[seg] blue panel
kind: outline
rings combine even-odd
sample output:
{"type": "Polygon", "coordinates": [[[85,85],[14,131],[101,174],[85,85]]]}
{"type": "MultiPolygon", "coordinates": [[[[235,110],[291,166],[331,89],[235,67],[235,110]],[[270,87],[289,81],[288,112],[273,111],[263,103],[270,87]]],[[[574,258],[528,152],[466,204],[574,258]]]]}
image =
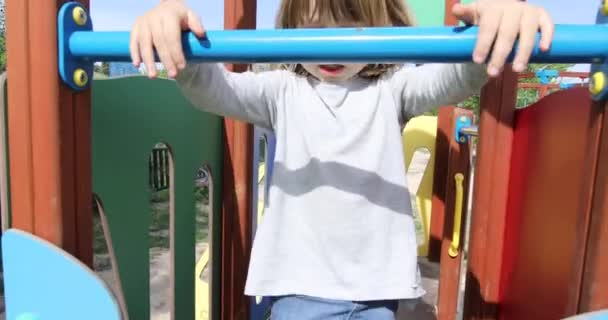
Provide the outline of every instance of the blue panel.
{"type": "MultiPolygon", "coordinates": [[[[205,39],[199,40],[191,33],[184,34],[183,43],[188,61],[223,62],[371,62],[398,62],[405,61],[425,63],[436,62],[467,62],[472,60],[472,55],[477,38],[478,27],[396,27],[394,28],[341,28],[273,30],[242,30],[208,31],[205,39]]],[[[591,63],[603,61],[608,53],[608,30],[606,26],[590,25],[557,25],[552,48],[549,53],[542,53],[537,45],[532,56],[532,62],[555,63],[591,63]]],[[[115,61],[130,61],[129,32],[76,32],[69,38],[69,49],[73,55],[94,60],[115,61]]]]}
{"type": "Polygon", "coordinates": [[[73,16],[73,11],[76,7],[84,9],[78,2],[69,2],[62,6],[58,14],[58,23],[57,27],[58,37],[58,60],[59,74],[62,80],[74,90],[81,90],[89,86],[78,86],[74,81],[73,72],[78,68],[83,69],[87,74],[89,84],[92,80],[93,74],[93,61],[86,59],[78,59],[72,56],[68,48],[71,34],[75,31],[92,30],[92,23],[90,17],[86,13],[86,23],[81,26],[75,23],[73,16]]]}
{"type": "Polygon", "coordinates": [[[562,319],[565,320],[608,320],[608,309],[604,310],[601,310],[582,314],[562,319]]]}
{"type": "MultiPolygon", "coordinates": [[[[591,66],[591,74],[593,75],[599,72],[604,73],[602,74],[608,75],[608,64],[605,60],[601,62],[597,62],[591,66]]],[[[608,16],[603,14],[601,7],[598,10],[596,17],[596,27],[601,28],[606,28],[608,31],[608,16]]],[[[608,96],[608,85],[604,85],[603,91],[602,89],[601,92],[593,94],[592,97],[593,100],[598,101],[606,99],[608,96]]],[[[593,86],[594,80],[591,76],[590,81],[591,89],[593,86]]]]}
{"type": "Polygon", "coordinates": [[[472,119],[466,116],[460,116],[454,121],[456,121],[454,133],[455,135],[455,139],[457,143],[463,143],[468,142],[468,136],[461,133],[461,130],[466,127],[470,127],[472,124],[472,119]]]}
{"type": "Polygon", "coordinates": [[[2,239],[6,312],[7,320],[53,320],[57,319],[66,320],[121,320],[119,308],[113,296],[102,281],[89,269],[73,257],[55,246],[39,238],[20,230],[10,229],[3,234],[2,239]]]}

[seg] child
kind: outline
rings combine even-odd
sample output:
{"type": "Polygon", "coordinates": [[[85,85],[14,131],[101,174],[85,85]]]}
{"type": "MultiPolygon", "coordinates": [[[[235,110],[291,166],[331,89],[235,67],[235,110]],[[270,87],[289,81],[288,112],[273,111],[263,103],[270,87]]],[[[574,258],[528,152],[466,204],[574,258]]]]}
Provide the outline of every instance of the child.
{"type": "MultiPolygon", "coordinates": [[[[164,0],[155,8],[139,19],[132,30],[131,52],[134,65],[145,63],[150,77],[156,76],[153,58],[153,47],[168,71],[194,105],[205,111],[245,121],[274,130],[277,139],[276,152],[267,211],[254,241],[245,294],[273,297],[272,319],[394,319],[398,299],[418,299],[425,292],[419,285],[417,265],[417,248],[411,206],[407,190],[400,129],[407,119],[441,105],[458,103],[479,90],[490,76],[499,74],[518,37],[520,44],[513,66],[515,71],[523,71],[531,54],[537,32],[541,30],[541,50],[548,50],[552,39],[553,25],[549,16],[543,9],[516,0],[483,0],[467,5],[455,5],[452,12],[462,20],[480,27],[478,42],[472,60],[477,63],[425,65],[415,68],[373,64],[296,64],[280,70],[258,73],[230,73],[220,64],[186,65],[180,41],[180,31],[189,30],[201,37],[205,34],[201,23],[182,0],[164,0]],[[483,64],[489,56],[487,69],[483,64]]],[[[403,0],[282,0],[277,21],[281,28],[364,26],[408,26],[413,24],[403,0]]]]}

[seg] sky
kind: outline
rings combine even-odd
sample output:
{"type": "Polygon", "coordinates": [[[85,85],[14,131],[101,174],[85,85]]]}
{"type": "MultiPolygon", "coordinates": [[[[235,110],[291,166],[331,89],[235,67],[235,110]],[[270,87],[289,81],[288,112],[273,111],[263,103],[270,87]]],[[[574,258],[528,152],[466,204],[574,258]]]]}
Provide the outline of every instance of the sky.
{"type": "MultiPolygon", "coordinates": [[[[126,31],[130,29],[136,18],[155,6],[160,0],[90,0],[94,30],[101,31],[117,30],[126,31]]],[[[557,24],[593,24],[595,20],[595,13],[600,0],[529,0],[530,3],[541,6],[548,10],[557,24]]],[[[206,28],[210,30],[223,29],[223,0],[186,0],[189,5],[201,18],[206,28]]],[[[279,0],[258,0],[257,29],[266,29],[273,28],[275,15],[278,8],[279,0]]]]}
{"type": "MultiPolygon", "coordinates": [[[[158,0],[90,0],[93,25],[96,31],[125,31],[129,30],[137,17],[143,14],[161,1],[158,0]],[[119,11],[115,8],[121,8],[119,11]]],[[[206,29],[213,30],[223,29],[223,0],[185,0],[188,4],[200,17],[206,29]]],[[[257,27],[261,29],[269,29],[274,27],[274,18],[279,4],[279,0],[258,0],[257,27]]]]}

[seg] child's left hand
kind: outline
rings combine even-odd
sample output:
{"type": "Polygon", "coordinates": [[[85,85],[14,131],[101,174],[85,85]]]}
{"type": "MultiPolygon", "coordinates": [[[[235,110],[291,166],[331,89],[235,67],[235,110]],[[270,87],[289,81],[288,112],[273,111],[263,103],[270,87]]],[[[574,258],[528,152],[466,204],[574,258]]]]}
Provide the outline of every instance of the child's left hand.
{"type": "Polygon", "coordinates": [[[492,56],[487,67],[489,76],[495,76],[499,74],[514,47],[515,41],[519,39],[519,46],[513,62],[513,70],[518,73],[525,70],[536,42],[537,31],[541,31],[540,49],[544,51],[548,50],[552,41],[554,29],[554,25],[550,16],[544,9],[518,0],[479,0],[470,4],[456,4],[453,8],[453,14],[461,20],[467,23],[479,26],[479,35],[473,57],[474,62],[481,64],[485,62],[488,57],[490,51],[492,51],[492,56]]]}

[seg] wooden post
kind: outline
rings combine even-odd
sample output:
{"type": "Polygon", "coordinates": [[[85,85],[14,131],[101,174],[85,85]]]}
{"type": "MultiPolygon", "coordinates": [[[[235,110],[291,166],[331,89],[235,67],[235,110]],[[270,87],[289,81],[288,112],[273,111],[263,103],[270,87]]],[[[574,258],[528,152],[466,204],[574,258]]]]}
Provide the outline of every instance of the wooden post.
{"type": "MultiPolygon", "coordinates": [[[[252,239],[251,203],[252,199],[252,187],[251,183],[253,154],[253,126],[249,124],[225,118],[225,143],[223,197],[222,237],[221,306],[221,319],[230,319],[237,320],[249,318],[249,300],[244,294],[244,289],[248,268],[252,239]]],[[[224,24],[226,29],[256,29],[256,0],[225,0],[224,24]]],[[[228,67],[235,71],[243,71],[248,67],[243,65],[232,65],[228,67]]]]}
{"type": "MultiPolygon", "coordinates": [[[[92,265],[92,237],[90,131],[90,90],[76,94],[61,83],[58,74],[57,33],[57,9],[66,1],[56,0],[43,1],[33,0],[7,0],[7,26],[8,94],[9,171],[10,177],[12,227],[33,233],[61,247],[88,265],[92,265]]],[[[88,6],[88,0],[81,0],[82,5],[88,6]]]]}

